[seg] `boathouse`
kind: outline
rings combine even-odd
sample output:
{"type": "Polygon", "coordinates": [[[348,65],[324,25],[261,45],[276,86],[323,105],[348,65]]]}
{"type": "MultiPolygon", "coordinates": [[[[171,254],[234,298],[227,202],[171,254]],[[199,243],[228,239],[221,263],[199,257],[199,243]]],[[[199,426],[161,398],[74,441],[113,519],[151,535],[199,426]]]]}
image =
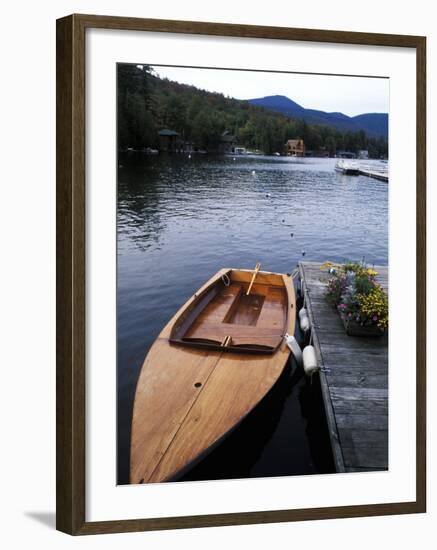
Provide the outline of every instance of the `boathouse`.
{"type": "Polygon", "coordinates": [[[161,151],[170,152],[178,152],[180,148],[181,144],[181,139],[180,141],[179,135],[176,131],[168,129],[163,129],[158,132],[159,137],[160,149],[161,151]]]}
{"type": "Polygon", "coordinates": [[[297,156],[301,156],[301,157],[305,156],[305,145],[303,140],[301,139],[289,139],[286,144],[287,155],[297,156]]]}
{"type": "Polygon", "coordinates": [[[219,148],[219,152],[222,154],[231,154],[235,153],[235,149],[238,144],[238,141],[236,136],[227,130],[222,133],[220,137],[219,148]]]}

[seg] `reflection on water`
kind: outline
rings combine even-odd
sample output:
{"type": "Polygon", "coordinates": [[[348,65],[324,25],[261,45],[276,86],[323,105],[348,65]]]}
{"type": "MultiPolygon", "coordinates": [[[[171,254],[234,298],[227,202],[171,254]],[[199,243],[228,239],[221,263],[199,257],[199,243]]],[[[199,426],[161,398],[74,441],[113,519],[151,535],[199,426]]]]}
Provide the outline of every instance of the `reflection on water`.
{"type": "Polygon", "coordinates": [[[118,199],[118,291],[117,297],[118,347],[118,480],[122,483],[127,481],[128,474],[130,423],[135,385],[144,356],[163,326],[180,306],[208,279],[222,267],[251,268],[259,261],[264,270],[290,272],[301,259],[317,261],[355,259],[364,259],[370,263],[387,264],[388,257],[388,184],[360,176],[344,176],[334,171],[335,159],[296,159],[280,157],[213,157],[204,155],[152,157],[140,154],[130,153],[119,156],[118,199]]]}

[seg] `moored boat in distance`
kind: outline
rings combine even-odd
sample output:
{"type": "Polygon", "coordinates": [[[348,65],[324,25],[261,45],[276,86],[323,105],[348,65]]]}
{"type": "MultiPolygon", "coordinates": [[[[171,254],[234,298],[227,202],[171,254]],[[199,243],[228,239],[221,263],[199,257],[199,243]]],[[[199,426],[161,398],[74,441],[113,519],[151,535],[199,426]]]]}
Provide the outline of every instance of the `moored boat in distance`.
{"type": "Polygon", "coordinates": [[[148,352],[142,367],[136,389],[132,421],[131,440],[130,483],[143,483],[169,481],[180,475],[204,456],[242,421],[268,392],[280,376],[289,358],[290,352],[285,340],[287,334],[294,335],[296,311],[294,286],[290,275],[260,271],[258,264],[256,270],[222,269],[208,281],[188,300],[163,329],[148,352]]]}
{"type": "Polygon", "coordinates": [[[335,170],[343,174],[348,175],[359,175],[360,171],[360,167],[358,162],[353,160],[347,159],[341,159],[337,161],[335,166],[335,170]]]}

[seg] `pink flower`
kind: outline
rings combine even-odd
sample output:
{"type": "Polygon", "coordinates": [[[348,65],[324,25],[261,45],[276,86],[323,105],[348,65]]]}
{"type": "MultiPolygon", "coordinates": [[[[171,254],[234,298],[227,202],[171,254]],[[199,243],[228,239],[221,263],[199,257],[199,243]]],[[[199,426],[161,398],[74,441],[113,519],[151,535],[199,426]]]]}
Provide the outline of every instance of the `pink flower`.
{"type": "Polygon", "coordinates": [[[376,315],[375,314],[372,318],[373,321],[377,321],[378,320],[378,316],[376,315]]]}

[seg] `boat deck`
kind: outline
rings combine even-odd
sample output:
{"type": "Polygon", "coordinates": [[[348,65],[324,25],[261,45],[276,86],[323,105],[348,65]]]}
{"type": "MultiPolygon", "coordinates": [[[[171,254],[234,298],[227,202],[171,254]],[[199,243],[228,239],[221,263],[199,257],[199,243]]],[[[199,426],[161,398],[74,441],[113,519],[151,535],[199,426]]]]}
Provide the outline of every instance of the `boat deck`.
{"type": "MultiPolygon", "coordinates": [[[[388,337],[355,337],[346,335],[339,316],[324,299],[324,287],[329,274],[320,270],[321,263],[307,262],[299,262],[299,268],[303,291],[305,295],[318,362],[327,372],[320,372],[320,380],[336,470],[342,472],[384,470],[388,469],[388,337]]],[[[378,273],[377,280],[383,288],[388,289],[388,266],[374,266],[378,273]]]]}

